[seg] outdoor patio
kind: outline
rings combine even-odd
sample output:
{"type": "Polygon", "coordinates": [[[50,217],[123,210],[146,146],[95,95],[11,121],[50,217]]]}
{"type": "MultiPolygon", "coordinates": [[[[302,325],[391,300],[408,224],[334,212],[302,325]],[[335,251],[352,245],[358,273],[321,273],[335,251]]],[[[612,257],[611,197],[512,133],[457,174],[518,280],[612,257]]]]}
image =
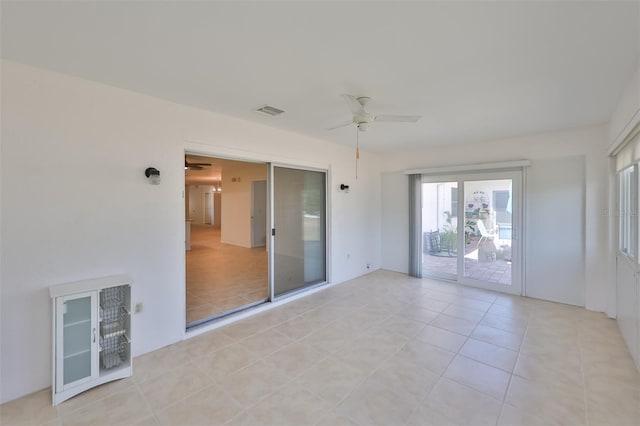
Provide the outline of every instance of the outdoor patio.
{"type": "MultiPolygon", "coordinates": [[[[506,241],[502,240],[488,241],[484,241],[481,246],[478,243],[481,237],[477,236],[470,236],[468,244],[465,244],[465,251],[464,274],[465,278],[509,285],[511,282],[511,258],[504,258],[504,250],[501,254],[499,249],[506,245],[506,241]],[[497,255],[493,258],[489,257],[485,254],[490,250],[482,250],[491,244],[494,245],[497,255]]],[[[427,275],[442,276],[451,275],[455,277],[457,273],[457,253],[444,250],[435,254],[430,254],[426,248],[423,257],[423,274],[427,275]]]]}

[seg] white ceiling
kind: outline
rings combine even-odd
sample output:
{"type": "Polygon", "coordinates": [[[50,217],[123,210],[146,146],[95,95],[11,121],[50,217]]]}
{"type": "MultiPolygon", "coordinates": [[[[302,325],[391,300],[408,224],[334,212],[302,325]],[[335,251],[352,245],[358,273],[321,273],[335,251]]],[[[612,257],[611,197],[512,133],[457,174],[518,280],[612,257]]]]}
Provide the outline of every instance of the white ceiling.
{"type": "Polygon", "coordinates": [[[375,114],[407,114],[424,116],[418,123],[375,123],[361,138],[361,146],[382,151],[455,143],[474,142],[605,123],[638,63],[640,40],[640,2],[625,2],[307,2],[111,2],[2,2],[2,57],[198,107],[352,146],[356,131],[351,127],[330,131],[326,129],[351,118],[340,93],[373,97],[368,109],[375,114]],[[251,110],[266,103],[287,111],[279,117],[266,117],[251,110]]]}

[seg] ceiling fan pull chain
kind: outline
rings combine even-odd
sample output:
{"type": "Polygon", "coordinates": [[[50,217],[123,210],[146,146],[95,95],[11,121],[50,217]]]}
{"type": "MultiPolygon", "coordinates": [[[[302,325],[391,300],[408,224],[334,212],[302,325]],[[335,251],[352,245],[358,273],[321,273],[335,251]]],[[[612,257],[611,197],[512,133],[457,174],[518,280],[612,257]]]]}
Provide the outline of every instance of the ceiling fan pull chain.
{"type": "Polygon", "coordinates": [[[358,175],[358,161],[360,156],[359,149],[359,129],[357,125],[356,128],[356,175],[355,177],[357,181],[358,175]]]}

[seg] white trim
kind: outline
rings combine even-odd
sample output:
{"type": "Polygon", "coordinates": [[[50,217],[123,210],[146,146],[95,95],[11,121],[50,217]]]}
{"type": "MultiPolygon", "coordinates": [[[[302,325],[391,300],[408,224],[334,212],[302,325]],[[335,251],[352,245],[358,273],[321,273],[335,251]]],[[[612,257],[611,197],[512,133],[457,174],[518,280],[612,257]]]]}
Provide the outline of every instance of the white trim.
{"type": "Polygon", "coordinates": [[[404,175],[415,174],[442,174],[460,172],[468,172],[492,170],[501,170],[527,167],[531,165],[531,160],[515,160],[513,161],[487,163],[473,164],[457,165],[447,166],[416,169],[409,169],[404,171],[404,175]]]}
{"type": "Polygon", "coordinates": [[[628,141],[632,139],[640,130],[640,110],[638,110],[630,120],[627,124],[618,134],[613,140],[609,146],[607,153],[610,156],[614,156],[622,150],[628,141]]]}

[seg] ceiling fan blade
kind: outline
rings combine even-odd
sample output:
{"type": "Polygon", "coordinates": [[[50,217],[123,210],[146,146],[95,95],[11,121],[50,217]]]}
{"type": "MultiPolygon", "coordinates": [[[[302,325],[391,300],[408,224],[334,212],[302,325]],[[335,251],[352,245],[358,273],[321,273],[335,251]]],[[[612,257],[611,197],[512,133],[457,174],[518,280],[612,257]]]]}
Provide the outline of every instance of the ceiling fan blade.
{"type": "Polygon", "coordinates": [[[347,94],[342,94],[341,96],[346,102],[349,108],[354,115],[359,114],[364,112],[364,110],[362,106],[355,96],[354,98],[354,96],[347,94]]]}
{"type": "Polygon", "coordinates": [[[422,116],[396,115],[375,115],[375,121],[388,122],[417,122],[422,116]]]}
{"type": "Polygon", "coordinates": [[[336,126],[334,126],[326,129],[330,131],[333,130],[347,126],[353,124],[353,121],[351,120],[348,121],[343,123],[336,126]]]}
{"type": "Polygon", "coordinates": [[[189,165],[194,166],[211,166],[211,163],[188,163],[189,165]]]}
{"type": "Polygon", "coordinates": [[[203,167],[198,165],[190,164],[186,167],[190,170],[201,170],[205,168],[203,167]]]}

